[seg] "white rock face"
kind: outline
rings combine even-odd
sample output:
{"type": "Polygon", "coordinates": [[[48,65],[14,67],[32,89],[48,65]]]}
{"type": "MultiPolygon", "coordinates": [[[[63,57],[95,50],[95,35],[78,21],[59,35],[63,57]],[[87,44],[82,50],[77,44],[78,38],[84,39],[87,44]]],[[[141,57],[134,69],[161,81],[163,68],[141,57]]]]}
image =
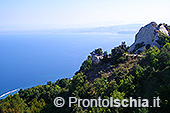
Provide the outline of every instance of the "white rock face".
{"type": "Polygon", "coordinates": [[[143,51],[144,47],[148,46],[146,45],[151,45],[149,46],[153,47],[153,45],[159,48],[160,48],[160,45],[155,41],[159,39],[158,34],[159,33],[155,31],[158,30],[165,34],[169,36],[168,32],[164,26],[165,25],[162,25],[158,27],[157,28],[157,24],[154,22],[150,22],[152,23],[148,24],[140,29],[138,33],[137,33],[135,37],[135,41],[131,46],[129,51],[132,52],[137,53],[139,51],[143,51]],[[137,45],[140,45],[140,47],[138,46],[137,48],[137,45]]]}
{"type": "Polygon", "coordinates": [[[160,31],[166,35],[170,36],[169,35],[168,32],[164,26],[165,25],[161,25],[159,28],[159,32],[160,31]]]}

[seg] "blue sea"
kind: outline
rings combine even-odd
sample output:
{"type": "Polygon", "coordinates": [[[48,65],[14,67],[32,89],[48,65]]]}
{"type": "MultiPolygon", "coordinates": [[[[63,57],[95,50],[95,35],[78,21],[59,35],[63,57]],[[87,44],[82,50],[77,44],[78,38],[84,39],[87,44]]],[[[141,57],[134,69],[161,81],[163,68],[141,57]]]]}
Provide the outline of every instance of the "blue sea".
{"type": "Polygon", "coordinates": [[[83,61],[86,59],[90,52],[97,48],[101,47],[104,51],[107,50],[110,54],[111,49],[120,44],[123,40],[128,45],[132,44],[134,40],[134,34],[23,34],[21,35],[17,34],[11,35],[13,34],[7,35],[0,35],[0,95],[17,88],[25,88],[47,83],[48,80],[54,82],[58,79],[65,78],[69,78],[73,77],[74,73],[79,69],[83,61]]]}

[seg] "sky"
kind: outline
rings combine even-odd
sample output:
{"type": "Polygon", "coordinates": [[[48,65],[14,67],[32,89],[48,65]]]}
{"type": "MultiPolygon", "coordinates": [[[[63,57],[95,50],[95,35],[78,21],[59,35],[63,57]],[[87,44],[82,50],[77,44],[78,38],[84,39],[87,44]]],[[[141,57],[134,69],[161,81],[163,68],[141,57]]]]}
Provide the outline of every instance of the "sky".
{"type": "Polygon", "coordinates": [[[170,16],[169,12],[170,12],[169,6],[170,4],[170,0],[114,0],[0,0],[0,29],[5,29],[12,28],[16,29],[23,28],[33,29],[38,28],[60,28],[83,27],[106,26],[114,25],[131,24],[139,23],[142,24],[146,24],[152,21],[159,23],[165,23],[170,24],[170,16]]]}

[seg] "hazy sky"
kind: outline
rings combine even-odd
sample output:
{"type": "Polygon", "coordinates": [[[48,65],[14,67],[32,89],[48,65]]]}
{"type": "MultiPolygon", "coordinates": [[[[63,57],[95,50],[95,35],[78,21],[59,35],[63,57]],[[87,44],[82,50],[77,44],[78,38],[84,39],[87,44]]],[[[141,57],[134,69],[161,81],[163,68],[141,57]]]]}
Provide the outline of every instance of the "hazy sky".
{"type": "Polygon", "coordinates": [[[36,26],[42,27],[40,26],[57,27],[75,27],[92,26],[109,25],[128,24],[135,23],[139,23],[146,24],[152,21],[154,21],[158,23],[163,22],[170,24],[170,10],[169,6],[170,4],[170,0],[113,0],[0,0],[0,27],[9,26],[36,26]]]}

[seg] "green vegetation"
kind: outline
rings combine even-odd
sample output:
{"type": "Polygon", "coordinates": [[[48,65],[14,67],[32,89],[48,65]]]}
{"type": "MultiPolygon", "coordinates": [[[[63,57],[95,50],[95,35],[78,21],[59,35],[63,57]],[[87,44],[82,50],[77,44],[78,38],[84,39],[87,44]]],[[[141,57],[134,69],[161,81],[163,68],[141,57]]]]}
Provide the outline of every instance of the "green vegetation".
{"type": "MultiPolygon", "coordinates": [[[[159,39],[155,41],[158,43],[162,48],[166,43],[170,43],[170,36],[165,35],[165,34],[157,30],[157,32],[160,34],[158,35],[159,39]]],[[[170,35],[170,26],[166,25],[168,24],[163,23],[163,24],[165,27],[169,34],[170,35]]],[[[160,27],[162,24],[159,24],[160,27]]]]}
{"type": "Polygon", "coordinates": [[[98,56],[103,55],[103,53],[102,48],[97,48],[99,49],[96,49],[92,52],[89,54],[98,55],[100,55],[98,56]]]}
{"type": "MultiPolygon", "coordinates": [[[[128,48],[124,42],[119,46],[112,49],[111,54],[108,55],[107,52],[103,52],[101,48],[95,50],[95,54],[103,55],[103,59],[99,63],[95,64],[92,63],[91,56],[88,56],[87,60],[83,62],[82,66],[81,66],[79,71],[74,75],[72,79],[63,78],[56,81],[55,83],[47,82],[47,85],[41,85],[23,90],[21,89],[18,94],[16,94],[9,96],[3,100],[0,100],[0,112],[3,113],[40,113],[103,113],[101,112],[110,113],[165,113],[169,112],[170,104],[170,81],[170,43],[169,37],[162,35],[163,39],[160,39],[161,45],[162,45],[161,49],[154,47],[149,47],[143,52],[139,55],[135,55],[128,53],[128,48]],[[121,107],[117,108],[109,108],[111,107],[104,108],[88,107],[90,108],[78,107],[76,103],[72,107],[68,107],[69,97],[75,97],[83,99],[96,99],[100,96],[102,98],[108,98],[113,97],[113,99],[118,99],[122,100],[131,97],[135,98],[140,97],[145,99],[149,99],[152,104],[153,97],[160,97],[161,101],[160,108],[136,108],[138,107],[130,108],[129,107],[125,108],[121,107]],[[54,106],[53,101],[56,97],[63,97],[66,103],[65,103],[64,107],[58,108],[54,106]]],[[[140,43],[139,46],[143,46],[140,43]]]]}
{"type": "Polygon", "coordinates": [[[168,36],[160,32],[159,35],[159,40],[156,40],[158,44],[159,44],[162,48],[164,44],[165,46],[165,44],[170,42],[170,36],[168,36]]]}

